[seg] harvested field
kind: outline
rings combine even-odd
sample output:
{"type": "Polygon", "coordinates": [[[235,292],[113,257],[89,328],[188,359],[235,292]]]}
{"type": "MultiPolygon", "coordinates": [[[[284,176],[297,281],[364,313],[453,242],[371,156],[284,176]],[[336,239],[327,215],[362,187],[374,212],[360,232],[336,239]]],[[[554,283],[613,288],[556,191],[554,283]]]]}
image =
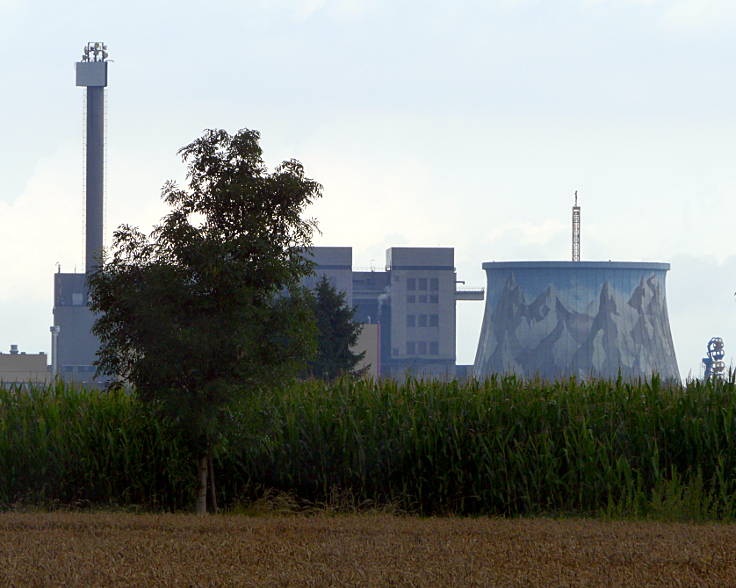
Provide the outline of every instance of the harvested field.
{"type": "Polygon", "coordinates": [[[736,584],[736,526],[715,524],[640,523],[536,519],[518,520],[396,517],[387,515],[293,516],[272,517],[155,515],[51,513],[47,514],[0,514],[0,585],[139,585],[338,586],[342,585],[413,586],[484,585],[519,586],[642,586],[720,586],[736,584]]]}

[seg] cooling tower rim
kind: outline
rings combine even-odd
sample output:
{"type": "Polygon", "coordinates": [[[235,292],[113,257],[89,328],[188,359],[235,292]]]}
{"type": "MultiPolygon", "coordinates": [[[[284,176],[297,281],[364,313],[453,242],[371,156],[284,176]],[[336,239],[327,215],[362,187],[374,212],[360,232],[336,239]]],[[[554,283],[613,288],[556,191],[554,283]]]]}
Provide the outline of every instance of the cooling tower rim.
{"type": "Polygon", "coordinates": [[[597,269],[614,270],[618,269],[627,270],[661,270],[666,271],[670,269],[670,264],[661,262],[604,261],[507,261],[495,262],[483,262],[481,267],[485,270],[502,269],[571,269],[588,270],[597,269]]]}

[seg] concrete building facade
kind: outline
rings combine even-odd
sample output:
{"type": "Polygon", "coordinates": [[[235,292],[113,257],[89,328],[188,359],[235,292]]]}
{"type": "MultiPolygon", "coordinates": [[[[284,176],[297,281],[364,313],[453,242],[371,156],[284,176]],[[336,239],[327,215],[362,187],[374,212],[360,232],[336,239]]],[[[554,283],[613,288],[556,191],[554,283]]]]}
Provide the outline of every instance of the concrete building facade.
{"type": "Polygon", "coordinates": [[[54,329],[58,329],[56,344],[52,346],[52,361],[56,375],[64,380],[88,384],[93,383],[96,369],[93,364],[99,345],[98,339],[91,332],[95,318],[88,305],[88,290],[86,274],[57,272],[54,276],[54,304],[53,311],[54,329]]]}
{"type": "Polygon", "coordinates": [[[355,346],[350,350],[354,353],[365,353],[363,359],[358,362],[356,366],[356,370],[366,370],[364,375],[375,380],[379,378],[381,370],[380,351],[380,325],[376,324],[363,324],[362,329],[355,346]]]}
{"type": "Polygon", "coordinates": [[[455,350],[456,344],[455,309],[456,276],[454,264],[454,250],[450,248],[418,248],[397,247],[386,250],[386,270],[390,275],[390,311],[391,315],[390,336],[390,357],[387,362],[393,376],[398,377],[409,373],[428,378],[452,379],[455,375],[455,350]]]}
{"type": "Polygon", "coordinates": [[[318,282],[323,276],[327,278],[337,291],[345,293],[347,305],[352,306],[353,294],[352,267],[352,247],[320,247],[308,250],[307,258],[319,267],[319,272],[305,279],[303,284],[314,291],[318,282]]]}

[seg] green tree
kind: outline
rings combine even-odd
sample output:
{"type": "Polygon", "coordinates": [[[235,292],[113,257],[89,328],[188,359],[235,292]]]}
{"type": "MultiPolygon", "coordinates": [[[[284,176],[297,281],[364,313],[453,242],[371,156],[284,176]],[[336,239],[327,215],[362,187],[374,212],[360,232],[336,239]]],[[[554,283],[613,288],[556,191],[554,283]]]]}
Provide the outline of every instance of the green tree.
{"type": "Polygon", "coordinates": [[[154,403],[189,436],[198,468],[197,513],[206,513],[208,485],[216,509],[212,455],[232,403],[304,368],[304,360],[314,352],[314,321],[308,299],[298,284],[313,268],[301,253],[310,244],[316,221],[303,219],[304,208],[321,194],[321,185],[305,176],[302,165],[295,160],[285,161],[270,174],[263,161],[258,131],[242,130],[231,136],[223,130],[207,130],[203,136],[178,151],[187,166],[187,190],[170,181],[163,186],[162,199],[172,208],[148,237],[133,226],[122,225],[115,231],[112,251],[104,256],[100,268],[90,276],[91,308],[98,316],[93,329],[101,344],[96,365],[100,374],[113,375],[133,384],[143,399],[154,403]]]}
{"type": "Polygon", "coordinates": [[[324,275],[318,283],[312,298],[312,305],[317,327],[317,353],[313,360],[309,362],[309,374],[320,379],[330,379],[349,374],[360,375],[366,371],[367,367],[360,370],[354,368],[365,356],[365,351],[356,354],[350,349],[356,344],[363,326],[354,322],[355,307],[351,308],[347,305],[345,294],[337,290],[324,275]]]}

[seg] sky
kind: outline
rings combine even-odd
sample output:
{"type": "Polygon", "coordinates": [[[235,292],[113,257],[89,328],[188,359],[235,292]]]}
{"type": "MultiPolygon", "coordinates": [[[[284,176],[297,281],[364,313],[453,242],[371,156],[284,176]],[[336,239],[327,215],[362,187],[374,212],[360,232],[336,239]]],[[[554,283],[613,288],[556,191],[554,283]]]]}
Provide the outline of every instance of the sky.
{"type": "MultiPolygon", "coordinates": [[[[75,2],[0,0],[0,128],[4,145],[0,159],[0,351],[16,343],[26,352],[50,351],[53,271],[82,271],[84,260],[83,90],[74,86],[74,65],[87,41],[106,41],[111,57],[107,95],[106,240],[121,222],[149,230],[165,212],[159,192],[166,179],[184,180],[184,169],[175,152],[208,128],[259,129],[268,165],[295,157],[324,188],[323,198],[308,211],[320,222],[316,245],[352,246],[354,267],[383,267],[390,246],[454,246],[458,278],[470,286],[485,287],[482,261],[569,259],[572,194],[578,189],[582,208],[582,260],[669,261],[667,292],[671,328],[681,375],[699,377],[708,339],[722,336],[729,365],[736,355],[736,254],[734,243],[735,192],[736,84],[732,66],[736,48],[736,1],[723,0],[295,0],[75,2]]],[[[483,302],[459,302],[457,363],[473,363],[484,307],[483,302]]]]}

